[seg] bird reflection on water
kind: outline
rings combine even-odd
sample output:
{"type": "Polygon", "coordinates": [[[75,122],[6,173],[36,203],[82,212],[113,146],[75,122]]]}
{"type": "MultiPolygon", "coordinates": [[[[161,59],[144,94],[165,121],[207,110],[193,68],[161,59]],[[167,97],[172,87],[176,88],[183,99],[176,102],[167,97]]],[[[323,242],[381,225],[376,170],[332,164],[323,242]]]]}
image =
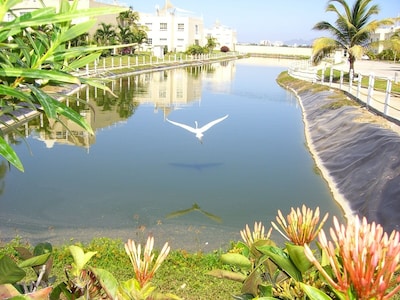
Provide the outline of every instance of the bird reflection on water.
{"type": "Polygon", "coordinates": [[[165,217],[168,219],[173,218],[187,214],[194,211],[198,211],[200,212],[212,220],[218,223],[222,223],[222,219],[219,217],[215,215],[205,211],[202,209],[200,207],[197,203],[194,203],[190,208],[182,210],[180,210],[170,213],[165,217]]]}

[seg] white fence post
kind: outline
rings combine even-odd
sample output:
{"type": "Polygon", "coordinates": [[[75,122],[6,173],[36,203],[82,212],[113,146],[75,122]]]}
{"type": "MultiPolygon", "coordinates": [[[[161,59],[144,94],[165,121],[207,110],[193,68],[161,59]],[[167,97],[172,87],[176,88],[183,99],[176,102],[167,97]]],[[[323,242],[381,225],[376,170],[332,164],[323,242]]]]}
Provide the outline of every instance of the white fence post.
{"type": "Polygon", "coordinates": [[[361,88],[362,80],[362,75],[360,74],[358,74],[358,80],[357,95],[358,100],[360,97],[361,88]]]}
{"type": "Polygon", "coordinates": [[[341,70],[340,75],[340,89],[342,89],[343,81],[343,77],[344,75],[343,70],[341,70]]]}
{"type": "Polygon", "coordinates": [[[333,78],[333,66],[331,66],[330,71],[329,84],[330,88],[332,86],[333,78]]]}
{"type": "Polygon", "coordinates": [[[385,99],[384,114],[385,115],[389,114],[388,113],[388,108],[389,106],[391,93],[392,85],[391,78],[387,79],[387,83],[385,99]]]}
{"type": "Polygon", "coordinates": [[[370,105],[370,101],[371,101],[373,95],[374,83],[374,75],[372,72],[369,78],[368,92],[367,103],[368,107],[370,105]]]}
{"type": "Polygon", "coordinates": [[[349,77],[349,87],[348,91],[350,94],[352,89],[353,75],[354,77],[353,72],[350,72],[349,77]]]}

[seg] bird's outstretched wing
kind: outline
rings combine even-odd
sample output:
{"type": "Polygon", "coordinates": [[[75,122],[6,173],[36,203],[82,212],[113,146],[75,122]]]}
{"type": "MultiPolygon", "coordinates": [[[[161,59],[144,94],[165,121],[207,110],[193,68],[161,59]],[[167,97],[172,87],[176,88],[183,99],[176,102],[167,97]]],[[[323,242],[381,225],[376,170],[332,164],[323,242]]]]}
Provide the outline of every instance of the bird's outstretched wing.
{"type": "Polygon", "coordinates": [[[212,127],[213,126],[220,122],[221,122],[226,119],[229,115],[227,115],[223,117],[210,122],[203,126],[199,129],[201,133],[205,132],[206,131],[212,127]]]}
{"type": "Polygon", "coordinates": [[[196,134],[197,133],[196,129],[190,126],[180,123],[172,121],[168,119],[166,119],[168,122],[176,126],[180,127],[189,131],[196,134]]]}

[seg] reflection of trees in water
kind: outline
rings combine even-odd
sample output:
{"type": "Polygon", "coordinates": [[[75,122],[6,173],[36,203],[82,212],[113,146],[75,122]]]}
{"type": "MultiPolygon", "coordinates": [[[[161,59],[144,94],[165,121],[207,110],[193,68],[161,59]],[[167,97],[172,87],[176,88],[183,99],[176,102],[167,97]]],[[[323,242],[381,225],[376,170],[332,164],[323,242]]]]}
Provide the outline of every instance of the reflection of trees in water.
{"type": "MultiPolygon", "coordinates": [[[[139,105],[140,104],[133,100],[135,93],[147,90],[140,82],[133,84],[132,83],[128,84],[128,80],[133,81],[133,78],[122,78],[118,80],[117,87],[113,89],[114,94],[118,96],[116,97],[108,93],[101,93],[94,97],[94,100],[97,106],[103,110],[101,111],[116,111],[121,118],[128,118],[132,116],[139,105]]],[[[89,94],[94,95],[93,89],[89,94]]]]}
{"type": "Polygon", "coordinates": [[[204,64],[206,65],[190,66],[185,68],[187,73],[193,77],[193,78],[197,78],[203,73],[211,74],[215,72],[216,69],[214,65],[212,64],[204,64]]]}

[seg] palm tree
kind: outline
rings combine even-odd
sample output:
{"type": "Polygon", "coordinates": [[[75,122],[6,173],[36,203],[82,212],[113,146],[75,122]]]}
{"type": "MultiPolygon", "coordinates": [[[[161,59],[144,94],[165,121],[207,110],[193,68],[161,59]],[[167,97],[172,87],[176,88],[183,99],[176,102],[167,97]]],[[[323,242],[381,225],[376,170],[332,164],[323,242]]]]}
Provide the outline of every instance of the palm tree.
{"type": "Polygon", "coordinates": [[[94,35],[94,38],[99,45],[110,45],[114,44],[116,33],[114,29],[112,24],[107,24],[103,22],[99,25],[102,27],[97,29],[94,35]]]}
{"type": "Polygon", "coordinates": [[[391,47],[392,47],[394,54],[394,61],[396,61],[397,55],[399,52],[400,54],[400,30],[397,30],[390,38],[391,47]]]}
{"type": "Polygon", "coordinates": [[[313,62],[318,63],[333,50],[338,49],[344,49],[348,56],[349,65],[350,72],[354,72],[354,62],[363,55],[364,49],[370,42],[370,34],[376,30],[381,25],[393,23],[388,19],[379,21],[375,20],[370,21],[373,15],[378,14],[380,10],[378,4],[370,5],[373,0],[356,0],[351,8],[345,0],[329,0],[327,5],[326,12],[334,12],[338,16],[334,26],[328,22],[324,21],[318,23],[312,28],[315,30],[325,30],[331,33],[332,37],[322,37],[315,40],[313,46],[313,62]],[[342,14],[334,4],[335,2],[339,4],[344,11],[342,14]]]}
{"type": "Polygon", "coordinates": [[[120,26],[124,27],[128,27],[134,25],[139,19],[139,13],[134,11],[133,10],[131,6],[128,11],[121,12],[117,18],[117,20],[120,26]]]}

